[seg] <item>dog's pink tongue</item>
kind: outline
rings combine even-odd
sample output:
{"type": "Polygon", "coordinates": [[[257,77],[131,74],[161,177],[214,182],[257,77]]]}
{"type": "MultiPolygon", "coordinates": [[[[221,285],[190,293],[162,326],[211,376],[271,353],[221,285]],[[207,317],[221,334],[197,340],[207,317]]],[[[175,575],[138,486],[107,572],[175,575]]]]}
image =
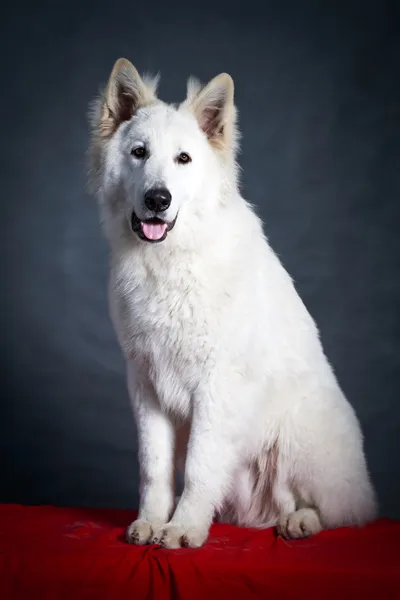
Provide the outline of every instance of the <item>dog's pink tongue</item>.
{"type": "Polygon", "coordinates": [[[150,223],[142,222],[142,228],[143,232],[146,238],[150,240],[158,240],[162,238],[167,228],[167,223],[150,223]]]}

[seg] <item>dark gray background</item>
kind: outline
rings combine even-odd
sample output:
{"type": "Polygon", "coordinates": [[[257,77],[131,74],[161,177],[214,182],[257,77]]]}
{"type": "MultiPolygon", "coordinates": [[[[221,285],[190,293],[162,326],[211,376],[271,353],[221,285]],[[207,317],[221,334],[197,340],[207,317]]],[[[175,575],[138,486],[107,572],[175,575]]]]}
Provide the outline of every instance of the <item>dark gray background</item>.
{"type": "Polygon", "coordinates": [[[160,94],[167,102],[184,99],[186,77],[193,73],[205,81],[224,70],[234,76],[242,137],[243,194],[259,207],[271,242],[294,279],[300,293],[320,327],[325,347],[344,389],[362,421],[370,466],[385,516],[400,517],[400,418],[399,237],[400,199],[399,141],[400,137],[399,2],[307,1],[250,3],[216,2],[171,5],[165,2],[74,2],[15,4],[3,15],[2,120],[1,152],[3,273],[2,348],[3,372],[0,429],[1,458],[0,501],[122,507],[136,507],[138,479],[135,436],[124,379],[123,364],[106,308],[107,248],[99,228],[96,204],[85,193],[85,153],[87,142],[86,107],[120,55],[130,58],[140,71],[162,71],[160,94]]]}

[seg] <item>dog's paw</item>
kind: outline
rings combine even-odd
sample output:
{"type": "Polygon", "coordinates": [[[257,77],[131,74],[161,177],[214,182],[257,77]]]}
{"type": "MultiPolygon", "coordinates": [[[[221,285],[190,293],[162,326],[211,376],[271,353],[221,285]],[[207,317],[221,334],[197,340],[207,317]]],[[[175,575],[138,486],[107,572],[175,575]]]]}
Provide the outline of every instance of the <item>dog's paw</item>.
{"type": "Polygon", "coordinates": [[[168,523],[156,531],[155,532],[152,539],[152,543],[156,543],[165,548],[174,549],[184,547],[195,548],[202,547],[208,536],[208,529],[193,527],[186,527],[182,525],[174,523],[168,523]]]}
{"type": "Polygon", "coordinates": [[[150,543],[153,535],[154,530],[159,527],[159,523],[155,526],[149,522],[142,519],[138,519],[129,525],[126,531],[126,541],[131,544],[144,545],[150,543]]]}
{"type": "Polygon", "coordinates": [[[281,520],[277,527],[277,531],[280,536],[286,539],[295,539],[306,538],[318,533],[323,530],[317,511],[311,508],[302,508],[288,515],[281,520]]]}

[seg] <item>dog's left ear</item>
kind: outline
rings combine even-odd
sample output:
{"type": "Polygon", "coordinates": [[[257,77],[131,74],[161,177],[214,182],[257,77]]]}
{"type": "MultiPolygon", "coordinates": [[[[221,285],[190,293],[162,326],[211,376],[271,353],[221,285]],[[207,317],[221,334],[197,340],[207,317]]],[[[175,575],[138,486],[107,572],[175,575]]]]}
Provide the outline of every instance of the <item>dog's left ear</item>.
{"type": "Polygon", "coordinates": [[[222,150],[231,144],[235,118],[234,95],[234,84],[231,76],[226,73],[222,73],[214,78],[203,88],[199,90],[192,82],[189,82],[187,103],[195,115],[200,127],[207,137],[210,143],[215,147],[222,150]]]}

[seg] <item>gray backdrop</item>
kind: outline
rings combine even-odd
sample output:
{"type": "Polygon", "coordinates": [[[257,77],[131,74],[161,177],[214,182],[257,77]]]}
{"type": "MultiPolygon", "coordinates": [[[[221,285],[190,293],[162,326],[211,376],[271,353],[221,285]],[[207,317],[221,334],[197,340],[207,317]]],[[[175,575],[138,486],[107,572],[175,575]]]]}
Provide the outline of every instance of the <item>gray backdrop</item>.
{"type": "Polygon", "coordinates": [[[225,70],[234,76],[243,137],[241,158],[243,194],[258,206],[271,242],[296,282],[298,290],[319,325],[327,353],[345,391],[362,421],[369,461],[384,515],[400,518],[400,404],[399,252],[400,188],[399,149],[400,129],[399,2],[264,1],[260,4],[225,2],[170,5],[165,2],[66,2],[13,5],[3,19],[2,120],[1,169],[3,214],[1,219],[4,268],[2,343],[3,375],[0,423],[1,464],[0,501],[96,506],[136,507],[138,476],[135,435],[125,385],[122,360],[108,316],[106,300],[107,248],[100,231],[95,203],[85,193],[85,153],[87,142],[86,107],[120,55],[130,58],[140,71],[162,71],[161,96],[169,102],[184,98],[186,77],[192,73],[206,80],[225,70]]]}

